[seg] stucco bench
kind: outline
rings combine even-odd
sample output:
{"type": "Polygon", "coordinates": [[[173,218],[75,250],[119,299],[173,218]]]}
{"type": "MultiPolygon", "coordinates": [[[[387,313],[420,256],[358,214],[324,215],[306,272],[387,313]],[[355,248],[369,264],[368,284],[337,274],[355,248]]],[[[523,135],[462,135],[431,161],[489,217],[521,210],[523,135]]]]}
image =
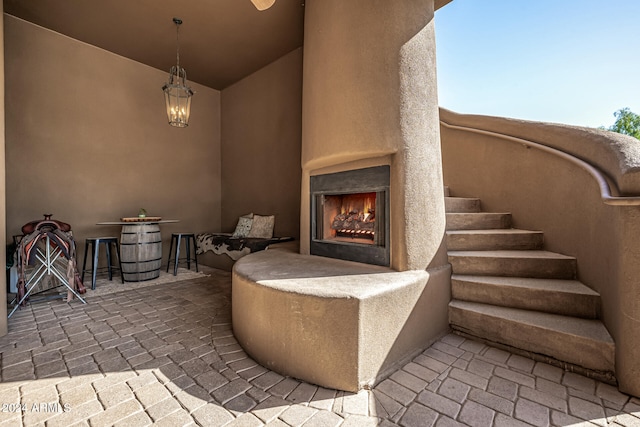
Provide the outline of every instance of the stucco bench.
{"type": "MultiPolygon", "coordinates": [[[[445,280],[434,280],[434,274],[426,271],[397,272],[387,268],[315,256],[310,256],[276,249],[245,256],[234,265],[232,279],[232,322],[235,336],[247,353],[262,365],[277,372],[329,388],[354,391],[373,385],[388,375],[409,358],[426,347],[448,330],[447,309],[450,294],[445,280]]],[[[448,268],[434,273],[444,278],[451,274],[448,268]]]]}

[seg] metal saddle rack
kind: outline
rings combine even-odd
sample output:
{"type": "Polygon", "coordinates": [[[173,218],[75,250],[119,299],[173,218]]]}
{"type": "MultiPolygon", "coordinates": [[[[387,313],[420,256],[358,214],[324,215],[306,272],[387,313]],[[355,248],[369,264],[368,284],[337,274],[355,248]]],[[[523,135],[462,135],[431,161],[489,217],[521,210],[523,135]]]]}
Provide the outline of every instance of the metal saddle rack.
{"type": "MultiPolygon", "coordinates": [[[[45,220],[29,222],[22,227],[23,235],[18,244],[17,253],[18,257],[18,294],[11,303],[15,305],[7,317],[12,316],[19,307],[25,305],[30,295],[63,286],[67,287],[67,302],[76,297],[83,303],[87,303],[80,295],[85,289],[79,278],[76,266],[75,255],[75,243],[69,225],[59,221],[51,220],[51,215],[45,215],[45,220]],[[44,288],[46,278],[50,284],[55,282],[55,286],[44,288]]],[[[58,294],[56,298],[62,297],[58,294]]]]}

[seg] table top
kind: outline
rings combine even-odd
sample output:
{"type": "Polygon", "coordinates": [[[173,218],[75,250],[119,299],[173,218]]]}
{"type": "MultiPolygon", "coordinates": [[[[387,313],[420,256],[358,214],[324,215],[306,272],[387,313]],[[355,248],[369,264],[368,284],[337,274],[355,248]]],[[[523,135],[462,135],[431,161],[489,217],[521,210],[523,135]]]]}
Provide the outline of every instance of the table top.
{"type": "Polygon", "coordinates": [[[139,221],[135,222],[129,221],[115,221],[99,222],[95,225],[144,225],[155,224],[172,223],[176,223],[180,220],[168,219],[162,219],[164,220],[150,221],[139,221]]]}

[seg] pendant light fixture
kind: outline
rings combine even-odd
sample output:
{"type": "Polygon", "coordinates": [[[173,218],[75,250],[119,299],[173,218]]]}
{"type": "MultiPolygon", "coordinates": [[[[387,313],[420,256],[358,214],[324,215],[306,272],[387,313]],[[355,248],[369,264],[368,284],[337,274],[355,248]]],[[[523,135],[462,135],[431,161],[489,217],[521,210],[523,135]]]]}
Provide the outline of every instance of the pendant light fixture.
{"type": "Polygon", "coordinates": [[[168,120],[170,125],[176,127],[187,127],[190,115],[191,99],[194,93],[192,89],[187,86],[186,70],[180,67],[179,60],[179,28],[183,21],[178,18],[173,18],[176,28],[177,52],[177,64],[170,69],[168,82],[162,88],[164,92],[168,120]]]}

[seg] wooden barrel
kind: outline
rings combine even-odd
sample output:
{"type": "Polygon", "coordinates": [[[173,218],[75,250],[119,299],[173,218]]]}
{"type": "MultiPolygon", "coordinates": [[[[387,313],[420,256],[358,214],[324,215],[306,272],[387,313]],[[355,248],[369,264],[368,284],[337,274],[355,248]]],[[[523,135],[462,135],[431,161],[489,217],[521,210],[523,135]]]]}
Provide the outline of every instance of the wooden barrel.
{"type": "Polygon", "coordinates": [[[152,224],[137,223],[129,225],[123,225],[122,229],[120,242],[122,271],[124,280],[130,282],[137,282],[151,280],[159,277],[162,260],[162,242],[159,224],[152,224]]]}

